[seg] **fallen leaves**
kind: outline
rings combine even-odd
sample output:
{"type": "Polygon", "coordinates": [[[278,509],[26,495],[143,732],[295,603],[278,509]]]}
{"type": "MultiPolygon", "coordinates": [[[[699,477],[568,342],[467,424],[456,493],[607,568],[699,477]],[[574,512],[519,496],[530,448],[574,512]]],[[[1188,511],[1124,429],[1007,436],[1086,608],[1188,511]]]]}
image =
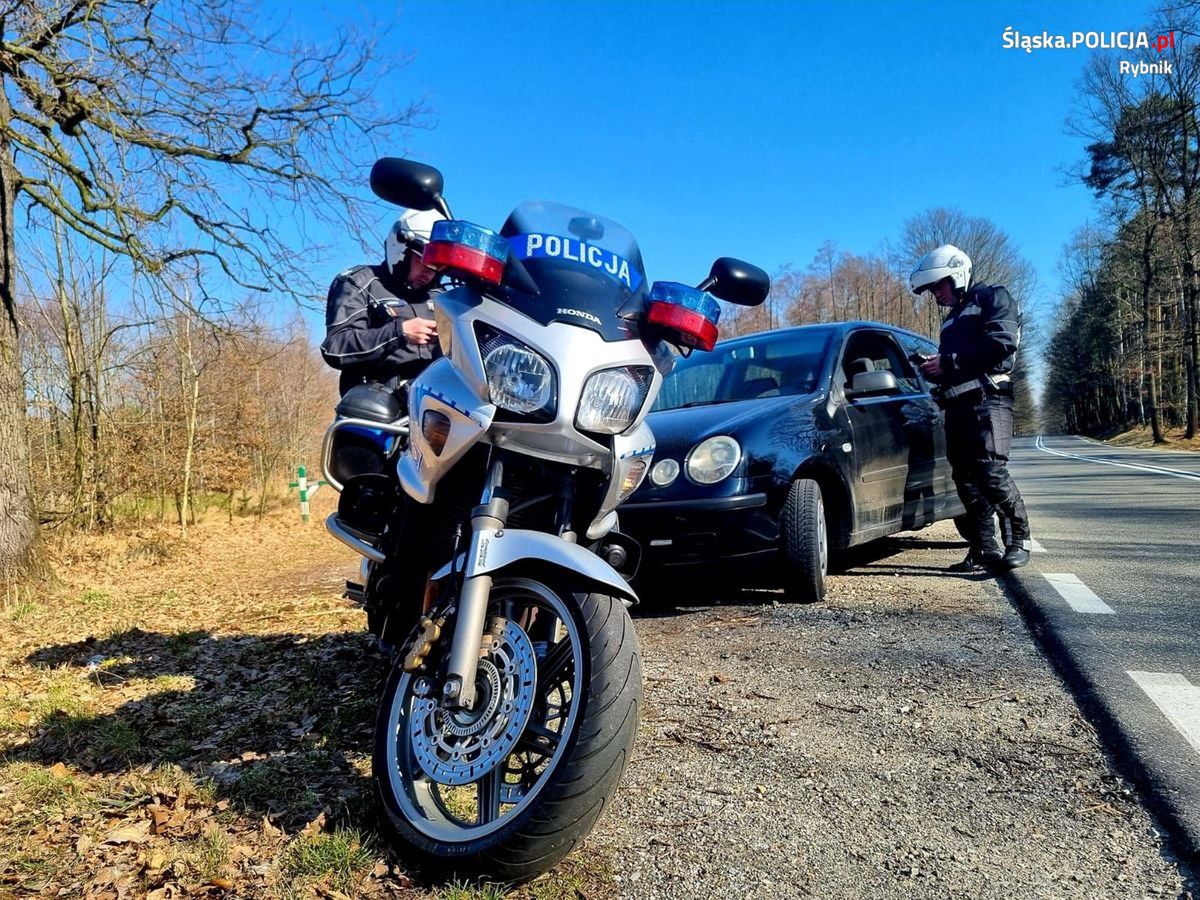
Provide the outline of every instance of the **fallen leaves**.
{"type": "Polygon", "coordinates": [[[111,844],[143,843],[150,838],[151,821],[144,819],[131,825],[118,826],[105,834],[102,843],[111,844]]]}
{"type": "Polygon", "coordinates": [[[386,667],[354,611],[348,616],[340,592],[356,561],[318,526],[307,527],[268,516],[260,525],[239,519],[232,530],[198,528],[184,548],[152,564],[124,553],[127,536],[83,536],[57,561],[64,594],[19,629],[0,630],[0,759],[0,894],[110,900],[242,897],[427,898],[371,835],[369,773],[373,703],[386,667]],[[340,882],[336,865],[314,865],[295,876],[280,863],[297,844],[355,860],[352,882],[340,882]],[[38,863],[27,872],[7,864],[18,856],[38,863]],[[131,736],[120,753],[111,746],[131,736]]]}

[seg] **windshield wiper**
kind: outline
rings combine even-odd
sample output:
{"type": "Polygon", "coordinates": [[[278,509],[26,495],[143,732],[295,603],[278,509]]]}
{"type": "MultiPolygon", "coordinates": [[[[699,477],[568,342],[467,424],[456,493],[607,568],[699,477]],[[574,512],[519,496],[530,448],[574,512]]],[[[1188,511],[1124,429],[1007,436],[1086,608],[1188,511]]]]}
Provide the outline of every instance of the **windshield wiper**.
{"type": "Polygon", "coordinates": [[[673,408],[677,409],[690,408],[706,405],[710,405],[722,403],[730,401],[722,399],[711,399],[709,400],[704,400],[692,401],[673,408]]]}

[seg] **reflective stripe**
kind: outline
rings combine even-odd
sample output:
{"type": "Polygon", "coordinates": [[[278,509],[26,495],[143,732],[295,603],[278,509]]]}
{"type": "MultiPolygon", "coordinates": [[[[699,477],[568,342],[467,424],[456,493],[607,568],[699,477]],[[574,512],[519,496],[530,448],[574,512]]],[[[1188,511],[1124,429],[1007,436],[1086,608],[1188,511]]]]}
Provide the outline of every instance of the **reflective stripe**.
{"type": "Polygon", "coordinates": [[[1011,377],[1005,374],[986,376],[941,389],[940,394],[944,400],[949,400],[971,391],[984,389],[989,383],[993,386],[1011,381],[1011,377]]]}
{"type": "Polygon", "coordinates": [[[334,358],[343,360],[349,358],[373,353],[404,338],[400,335],[389,339],[371,348],[358,351],[343,353],[335,353],[331,351],[325,351],[326,355],[334,358]]]}
{"type": "Polygon", "coordinates": [[[340,320],[335,322],[327,327],[327,330],[333,329],[341,326],[359,316],[368,312],[368,307],[364,307],[340,320]]]}

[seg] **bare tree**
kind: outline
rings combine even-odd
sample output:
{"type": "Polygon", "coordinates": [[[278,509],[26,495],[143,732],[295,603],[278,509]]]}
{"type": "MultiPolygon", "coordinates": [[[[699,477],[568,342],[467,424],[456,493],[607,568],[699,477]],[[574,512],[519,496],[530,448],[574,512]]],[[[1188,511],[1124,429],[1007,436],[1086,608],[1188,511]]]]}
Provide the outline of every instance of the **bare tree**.
{"type": "Polygon", "coordinates": [[[231,0],[0,0],[0,371],[0,582],[10,582],[42,569],[29,467],[16,312],[19,214],[35,225],[53,220],[166,284],[188,284],[196,297],[221,296],[233,288],[307,296],[314,290],[304,272],[304,253],[288,243],[295,229],[278,228],[284,215],[301,230],[310,215],[353,226],[351,185],[373,158],[373,137],[393,138],[395,127],[411,122],[417,110],[405,104],[377,103],[381,57],[369,41],[341,32],[323,46],[287,42],[255,3],[231,0]]]}

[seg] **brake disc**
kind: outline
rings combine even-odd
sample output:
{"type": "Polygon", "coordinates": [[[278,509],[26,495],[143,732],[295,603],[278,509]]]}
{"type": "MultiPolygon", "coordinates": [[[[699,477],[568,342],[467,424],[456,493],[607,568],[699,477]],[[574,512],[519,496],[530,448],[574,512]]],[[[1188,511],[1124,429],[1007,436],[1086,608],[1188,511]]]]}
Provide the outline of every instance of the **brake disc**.
{"type": "Polygon", "coordinates": [[[408,724],[408,733],[414,755],[425,774],[441,785],[456,786],[475,782],[502,763],[513,751],[528,721],[536,694],[536,658],[533,646],[525,631],[513,622],[506,620],[502,629],[489,628],[493,638],[488,654],[479,660],[476,681],[476,707],[471,710],[446,709],[441,703],[433,681],[426,677],[415,680],[408,724]]]}

